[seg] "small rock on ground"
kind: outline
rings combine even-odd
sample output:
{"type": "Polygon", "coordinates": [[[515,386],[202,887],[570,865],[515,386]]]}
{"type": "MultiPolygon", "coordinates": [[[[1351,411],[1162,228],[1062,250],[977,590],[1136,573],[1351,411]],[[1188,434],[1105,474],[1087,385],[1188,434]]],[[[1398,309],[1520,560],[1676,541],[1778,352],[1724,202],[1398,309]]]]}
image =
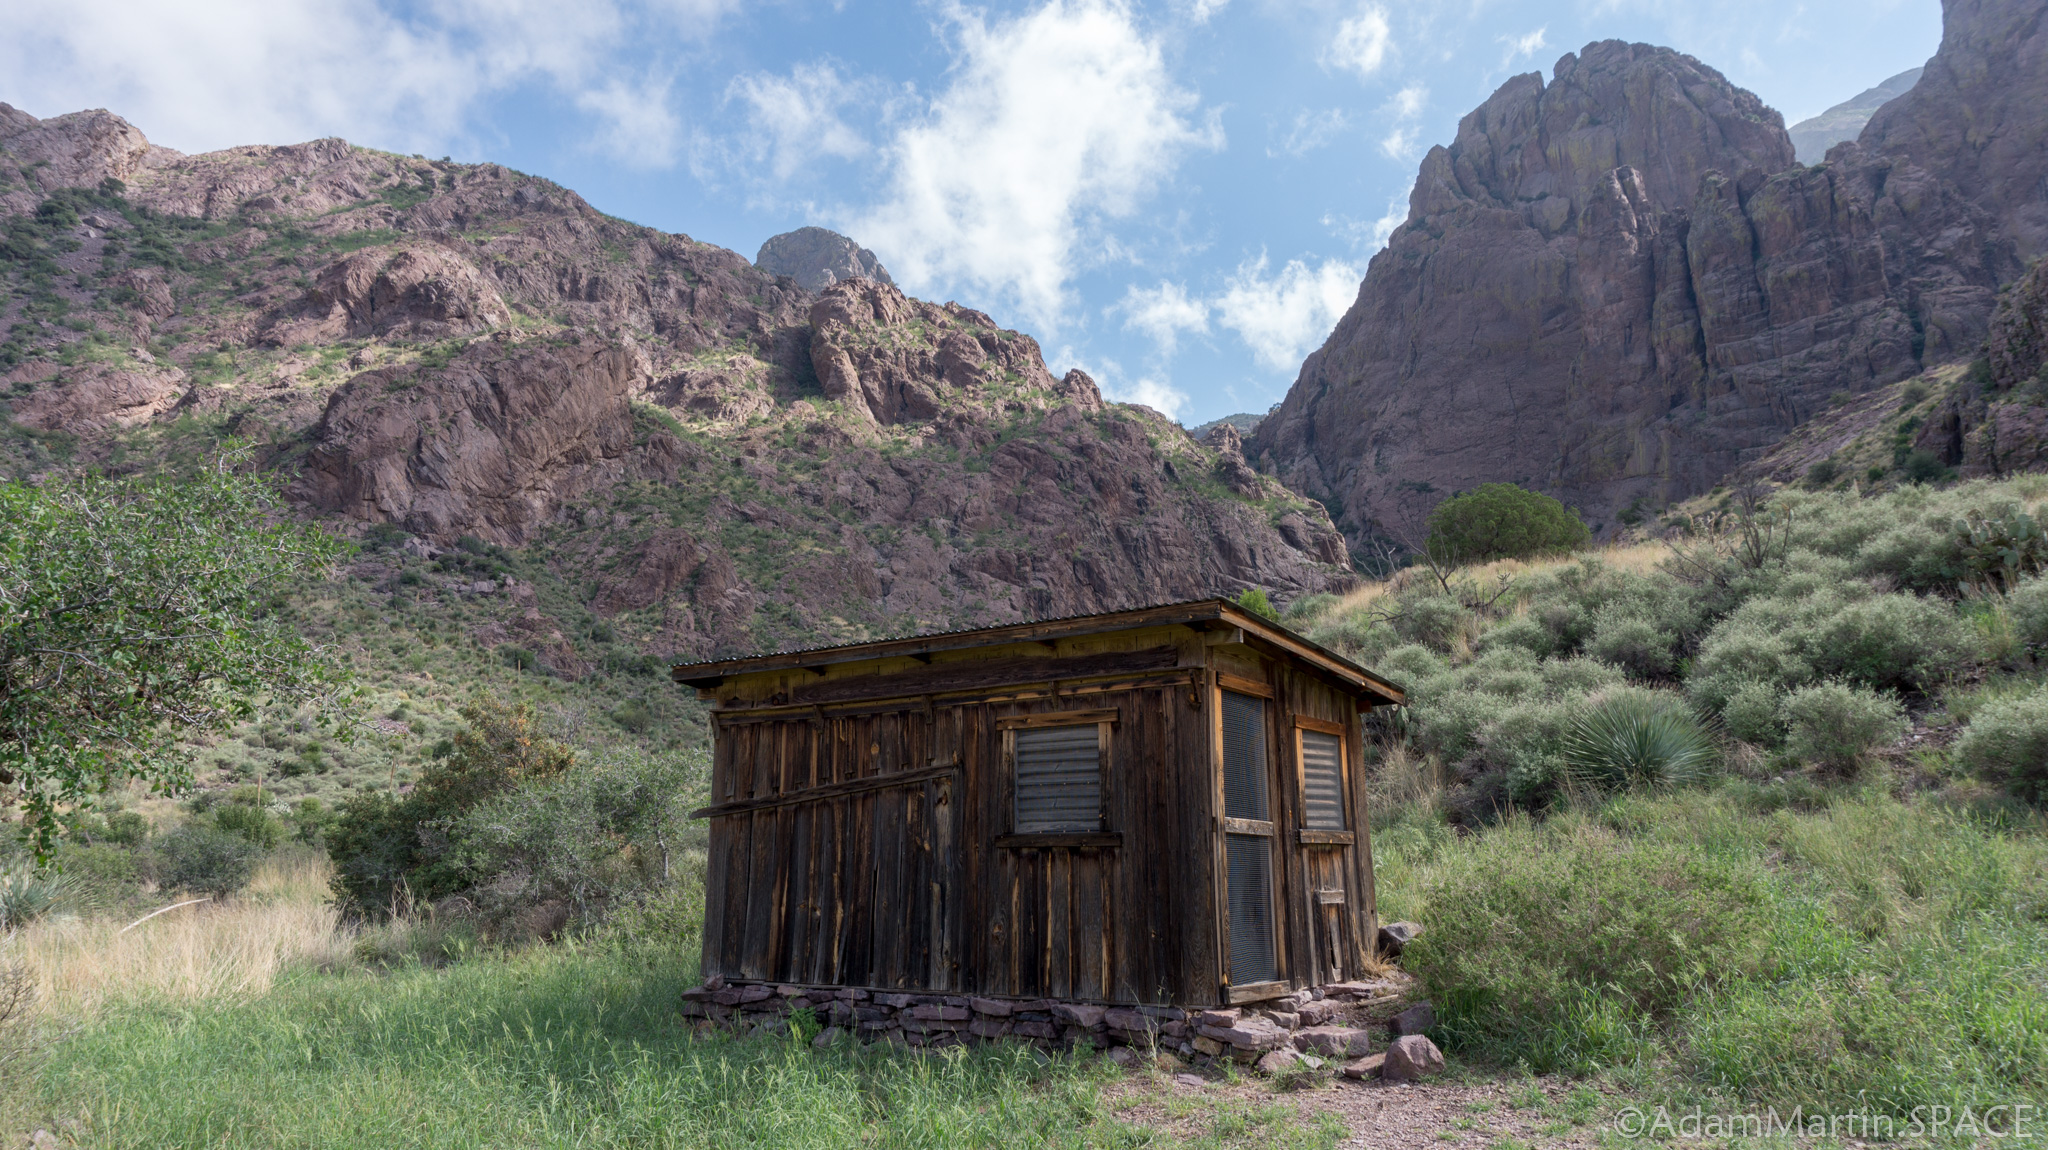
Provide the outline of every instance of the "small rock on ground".
{"type": "Polygon", "coordinates": [[[1398,1035],[1422,1034],[1436,1025],[1432,1004],[1426,1001],[1411,1006],[1395,1017],[1394,1024],[1398,1035]]]}
{"type": "Polygon", "coordinates": [[[1396,1039],[1385,1054],[1384,1077],[1394,1082],[1413,1082],[1442,1071],[1446,1067],[1442,1054],[1429,1039],[1420,1035],[1408,1035],[1396,1039]]]}

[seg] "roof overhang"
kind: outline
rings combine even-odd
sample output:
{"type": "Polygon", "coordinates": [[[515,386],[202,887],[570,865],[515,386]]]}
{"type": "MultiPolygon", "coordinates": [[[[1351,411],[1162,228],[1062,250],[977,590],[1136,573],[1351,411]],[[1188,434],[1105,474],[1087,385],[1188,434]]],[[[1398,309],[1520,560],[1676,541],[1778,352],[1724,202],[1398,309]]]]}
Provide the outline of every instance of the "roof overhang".
{"type": "Polygon", "coordinates": [[[1186,625],[1203,631],[1221,626],[1241,629],[1249,643],[1297,659],[1350,689],[1374,705],[1404,703],[1402,690],[1348,659],[1284,627],[1222,598],[1035,622],[671,666],[671,676],[677,683],[702,689],[715,688],[731,677],[763,672],[822,668],[833,665],[900,657],[925,658],[935,654],[1011,643],[1048,642],[1085,635],[1155,626],[1186,625]]]}

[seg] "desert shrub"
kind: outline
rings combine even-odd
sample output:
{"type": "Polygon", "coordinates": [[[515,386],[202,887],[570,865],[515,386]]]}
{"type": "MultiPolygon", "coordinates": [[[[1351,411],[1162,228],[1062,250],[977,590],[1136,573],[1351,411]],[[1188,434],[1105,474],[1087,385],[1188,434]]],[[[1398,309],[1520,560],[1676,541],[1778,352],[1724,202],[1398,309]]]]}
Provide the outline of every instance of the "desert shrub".
{"type": "Polygon", "coordinates": [[[1289,603],[1282,615],[1282,620],[1292,626],[1300,626],[1320,618],[1339,602],[1339,597],[1331,593],[1319,592],[1298,597],[1289,603]]]}
{"type": "Polygon", "coordinates": [[[1850,603],[1795,636],[1816,671],[1825,676],[1837,676],[1878,688],[1925,688],[1957,671],[1971,660],[1977,646],[1971,627],[1943,601],[1892,593],[1850,603]]]}
{"type": "Polygon", "coordinates": [[[1639,678],[1659,678],[1669,674],[1674,664],[1675,636],[1660,629],[1655,622],[1622,608],[1610,608],[1596,616],[1593,633],[1586,647],[1587,654],[1622,668],[1639,678]]]}
{"type": "Polygon", "coordinates": [[[1481,563],[1504,558],[1522,558],[1566,552],[1586,545],[1591,533],[1580,518],[1555,499],[1505,483],[1491,483],[1442,502],[1431,512],[1426,550],[1436,561],[1455,565],[1481,563]]]}
{"type": "Polygon", "coordinates": [[[1772,966],[1772,938],[1758,923],[1772,898],[1767,877],[1753,858],[1728,857],[1625,838],[1578,818],[1558,818],[1542,826],[1518,816],[1439,859],[1427,886],[1429,931],[1404,954],[1403,963],[1429,985],[1447,1044],[1541,1072],[1586,1070],[1628,1059],[1658,1020],[1667,1018],[1698,993],[1766,971],[1772,966]]]}
{"type": "Polygon", "coordinates": [[[144,816],[135,811],[113,811],[106,816],[105,837],[112,843],[131,848],[140,847],[150,834],[150,824],[144,816]]]}
{"type": "Polygon", "coordinates": [[[1855,771],[1872,751],[1896,741],[1906,729],[1903,710],[1897,700],[1862,687],[1840,682],[1825,682],[1796,689],[1786,696],[1781,712],[1789,729],[1785,747],[1792,755],[1841,774],[1855,771]]]}
{"type": "Polygon", "coordinates": [[[1248,588],[1240,593],[1234,601],[1236,605],[1248,612],[1269,620],[1278,621],[1280,616],[1272,604],[1265,590],[1261,588],[1248,588]]]}
{"type": "Polygon", "coordinates": [[[1704,642],[1686,681],[1686,693],[1702,711],[1720,714],[1737,691],[1757,682],[1782,691],[1814,678],[1812,666],[1795,648],[1785,633],[1766,624],[1733,618],[1717,627],[1704,642]]]}
{"type": "Polygon", "coordinates": [[[272,850],[283,837],[284,829],[281,823],[267,811],[257,806],[238,802],[229,802],[214,807],[209,815],[214,826],[223,831],[243,838],[261,850],[272,850]]]}
{"type": "Polygon", "coordinates": [[[1404,641],[1393,629],[1377,618],[1356,614],[1322,619],[1304,633],[1311,640],[1351,657],[1371,663],[1380,663],[1383,653],[1402,645],[1404,641]]]}
{"type": "Polygon", "coordinates": [[[1502,647],[1517,647],[1539,657],[1549,656],[1557,652],[1556,638],[1541,621],[1531,616],[1524,615],[1509,620],[1486,630],[1474,644],[1475,651],[1483,652],[1502,647]]]}
{"type": "Polygon", "coordinates": [[[333,820],[334,812],[318,798],[309,796],[294,804],[291,815],[294,839],[302,843],[314,846],[322,845],[326,829],[333,820]]]}
{"type": "Polygon", "coordinates": [[[2008,597],[2007,607],[2014,638],[2036,653],[2048,650],[2048,577],[2037,577],[2021,581],[2008,597]]]}
{"type": "Polygon", "coordinates": [[[1999,779],[2022,800],[2048,806],[2048,687],[1992,702],[1977,711],[1950,751],[1958,765],[1988,778],[1999,779]]]}
{"type": "Polygon", "coordinates": [[[1675,785],[1701,781],[1719,765],[1719,755],[1711,736],[1677,695],[1637,688],[1617,688],[1592,699],[1564,733],[1561,746],[1564,768],[1571,782],[1609,792],[1636,784],[1675,785]]]}
{"type": "Polygon", "coordinates": [[[70,842],[60,847],[54,857],[55,869],[71,885],[76,901],[90,908],[123,901],[138,891],[140,875],[135,851],[106,841],[89,844],[70,842]]]}
{"type": "Polygon", "coordinates": [[[1774,685],[1753,681],[1738,685],[1728,696],[1721,710],[1722,722],[1729,735],[1743,742],[1766,748],[1776,748],[1782,745],[1786,733],[1781,711],[1784,693],[1774,685]]]}
{"type": "Polygon", "coordinates": [[[1396,633],[1406,641],[1423,645],[1437,651],[1449,652],[1462,631],[1469,612],[1456,598],[1443,595],[1416,595],[1404,599],[1391,624],[1396,633]]]}
{"type": "Polygon", "coordinates": [[[245,887],[263,850],[246,838],[197,819],[156,838],[154,846],[156,879],[162,887],[223,898],[245,887]]]}
{"type": "Polygon", "coordinates": [[[568,903],[579,921],[587,921],[631,890],[669,880],[677,851],[704,832],[688,820],[687,811],[705,794],[709,770],[698,756],[596,755],[559,773],[495,794],[449,822],[450,856],[480,894],[494,904],[485,909],[496,916],[552,899],[568,903]]]}
{"type": "Polygon", "coordinates": [[[648,730],[653,724],[655,717],[652,711],[643,700],[634,699],[626,701],[610,713],[610,718],[623,729],[634,734],[641,734],[648,730]]]}
{"type": "Polygon", "coordinates": [[[467,725],[451,740],[446,754],[425,768],[413,792],[402,798],[379,794],[360,794],[346,800],[324,832],[335,870],[332,882],[339,902],[353,914],[383,915],[407,899],[431,901],[465,888],[467,872],[452,858],[446,829],[452,821],[483,802],[523,784],[558,776],[574,762],[573,751],[543,731],[530,704],[507,705],[486,694],[459,709],[467,725]]]}

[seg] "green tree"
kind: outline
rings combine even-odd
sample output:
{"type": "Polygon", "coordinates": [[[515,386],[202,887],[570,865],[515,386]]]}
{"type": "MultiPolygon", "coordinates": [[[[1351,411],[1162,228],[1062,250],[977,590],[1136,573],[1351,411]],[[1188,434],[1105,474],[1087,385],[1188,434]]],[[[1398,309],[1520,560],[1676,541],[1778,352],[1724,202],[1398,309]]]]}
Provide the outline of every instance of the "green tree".
{"type": "Polygon", "coordinates": [[[1556,499],[1506,483],[1491,483],[1441,502],[1428,517],[1429,534],[1425,546],[1431,560],[1451,566],[1566,552],[1586,545],[1591,533],[1580,518],[1556,499]]]}
{"type": "Polygon", "coordinates": [[[554,779],[574,764],[574,751],[546,734],[531,704],[509,705],[484,694],[459,709],[468,726],[455,736],[447,756],[426,768],[413,792],[402,799],[380,794],[360,794],[346,801],[324,831],[335,869],[331,884],[339,902],[356,913],[375,915],[391,910],[403,899],[431,901],[468,887],[470,875],[456,855],[450,831],[458,819],[482,803],[529,783],[554,779]]]}
{"type": "Polygon", "coordinates": [[[92,476],[44,484],[0,483],[0,805],[21,804],[23,831],[40,857],[48,857],[59,834],[59,810],[91,808],[111,787],[138,778],[167,793],[189,785],[191,762],[178,743],[194,732],[216,730],[251,714],[258,702],[324,701],[323,720],[331,721],[347,672],[328,652],[309,643],[279,610],[284,592],[344,554],[345,544],[312,527],[288,519],[270,482],[235,472],[243,453],[230,448],[194,475],[143,481],[92,476]]]}

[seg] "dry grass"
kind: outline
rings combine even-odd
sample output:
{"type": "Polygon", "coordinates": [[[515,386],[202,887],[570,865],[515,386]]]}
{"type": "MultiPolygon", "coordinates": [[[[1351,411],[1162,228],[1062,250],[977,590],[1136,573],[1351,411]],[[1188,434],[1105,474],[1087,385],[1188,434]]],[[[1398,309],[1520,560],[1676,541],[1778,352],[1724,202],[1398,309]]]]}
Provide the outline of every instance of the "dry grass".
{"type": "MultiPolygon", "coordinates": [[[[1644,575],[1659,569],[1672,552],[1668,544],[1653,540],[1606,546],[1561,556],[1530,559],[1505,559],[1455,570],[1454,581],[1468,582],[1489,592],[1509,580],[1538,574],[1574,564],[1585,558],[1594,558],[1614,568],[1644,575]]],[[[1351,590],[1317,615],[1321,617],[1348,615],[1368,607],[1383,597],[1431,583],[1432,577],[1425,568],[1403,568],[1385,580],[1365,583],[1351,590]]]]}
{"type": "Polygon", "coordinates": [[[231,901],[173,910],[128,929],[126,922],[101,918],[55,917],[36,922],[0,941],[0,963],[25,963],[37,986],[36,1009],[52,1016],[77,1017],[107,1004],[149,998],[193,999],[258,995],[268,990],[279,971],[294,963],[345,961],[348,943],[336,932],[337,912],[326,902],[328,865],[323,855],[276,856],[260,869],[246,892],[231,901]]]}

